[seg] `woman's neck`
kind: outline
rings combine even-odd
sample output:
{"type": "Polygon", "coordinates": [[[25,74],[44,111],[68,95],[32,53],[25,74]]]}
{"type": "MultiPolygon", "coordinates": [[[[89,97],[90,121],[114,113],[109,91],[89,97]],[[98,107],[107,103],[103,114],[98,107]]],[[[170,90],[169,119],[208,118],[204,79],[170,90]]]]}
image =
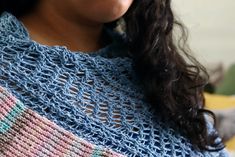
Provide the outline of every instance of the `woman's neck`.
{"type": "Polygon", "coordinates": [[[96,51],[102,47],[101,41],[103,24],[97,23],[92,23],[78,18],[76,19],[70,16],[67,17],[63,12],[58,12],[52,5],[44,4],[40,4],[32,13],[28,15],[21,18],[20,19],[28,30],[30,35],[31,39],[45,45],[52,46],[58,45],[61,46],[65,46],[72,51],[78,51],[89,52],[96,51]]]}

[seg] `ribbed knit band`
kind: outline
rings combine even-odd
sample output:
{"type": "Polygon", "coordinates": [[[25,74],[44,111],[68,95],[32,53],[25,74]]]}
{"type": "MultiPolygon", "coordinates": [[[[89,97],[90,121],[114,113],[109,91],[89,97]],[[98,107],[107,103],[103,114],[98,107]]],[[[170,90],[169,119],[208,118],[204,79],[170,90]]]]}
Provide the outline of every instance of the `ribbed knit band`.
{"type": "Polygon", "coordinates": [[[54,123],[43,117],[39,115],[35,112],[25,106],[18,100],[14,97],[6,90],[0,87],[0,157],[34,157],[42,156],[59,157],[73,157],[77,156],[86,157],[121,157],[123,156],[108,149],[103,148],[92,144],[82,139],[77,137],[71,133],[58,126],[54,123]]]}

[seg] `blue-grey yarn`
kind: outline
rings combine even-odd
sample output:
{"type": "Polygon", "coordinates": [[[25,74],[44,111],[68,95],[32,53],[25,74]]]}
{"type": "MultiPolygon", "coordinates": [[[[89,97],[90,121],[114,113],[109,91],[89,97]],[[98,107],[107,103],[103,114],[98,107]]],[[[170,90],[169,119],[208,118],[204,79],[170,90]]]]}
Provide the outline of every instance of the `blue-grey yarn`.
{"type": "Polygon", "coordinates": [[[43,45],[31,40],[27,31],[21,23],[12,15],[6,12],[1,15],[0,22],[0,85],[6,88],[11,92],[26,105],[35,111],[69,131],[95,144],[110,148],[122,154],[132,157],[141,157],[143,156],[152,157],[222,157],[227,156],[226,150],[214,152],[200,152],[193,149],[189,141],[158,118],[154,116],[144,99],[143,93],[135,78],[132,66],[132,60],[130,57],[118,55],[122,52],[127,52],[123,44],[114,38],[114,42],[110,45],[96,52],[88,54],[80,52],[71,52],[64,47],[58,46],[51,47],[43,45]]]}

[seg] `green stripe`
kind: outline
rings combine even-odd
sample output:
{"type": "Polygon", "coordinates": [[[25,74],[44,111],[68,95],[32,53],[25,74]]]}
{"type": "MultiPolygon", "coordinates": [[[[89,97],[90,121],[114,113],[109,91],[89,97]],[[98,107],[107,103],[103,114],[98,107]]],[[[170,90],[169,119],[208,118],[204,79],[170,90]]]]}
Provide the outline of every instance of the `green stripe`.
{"type": "Polygon", "coordinates": [[[101,157],[102,153],[102,149],[98,147],[95,147],[95,148],[92,153],[92,157],[101,157]]]}
{"type": "Polygon", "coordinates": [[[19,101],[17,101],[16,104],[7,115],[4,120],[1,120],[0,123],[0,133],[6,133],[11,127],[14,123],[17,118],[18,117],[22,114],[21,113],[25,111],[26,107],[19,101]]]}

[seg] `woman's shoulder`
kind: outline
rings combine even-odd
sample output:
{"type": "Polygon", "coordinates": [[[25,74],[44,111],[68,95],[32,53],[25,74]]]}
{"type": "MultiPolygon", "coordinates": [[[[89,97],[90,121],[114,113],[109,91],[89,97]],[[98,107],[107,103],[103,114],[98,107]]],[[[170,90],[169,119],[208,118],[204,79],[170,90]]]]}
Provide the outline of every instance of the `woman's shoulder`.
{"type": "Polygon", "coordinates": [[[14,16],[11,14],[7,12],[3,12],[0,17],[0,31],[1,41],[7,38],[9,38],[9,36],[12,36],[16,38],[23,39],[29,38],[29,34],[28,33],[21,22],[14,16]]]}
{"type": "Polygon", "coordinates": [[[129,61],[130,58],[127,45],[125,41],[125,37],[116,32],[111,30],[105,29],[108,35],[112,38],[112,42],[104,47],[94,52],[86,53],[79,51],[72,51],[68,50],[65,46],[57,46],[59,45],[51,46],[43,45],[35,41],[30,38],[29,33],[24,25],[16,17],[11,14],[7,12],[3,12],[0,17],[0,48],[3,52],[7,51],[16,52],[24,52],[25,55],[30,51],[35,51],[39,55],[50,57],[50,55],[54,57],[56,56],[62,58],[65,56],[65,58],[73,60],[75,58],[79,60],[89,59],[104,63],[111,62],[129,61]]]}

